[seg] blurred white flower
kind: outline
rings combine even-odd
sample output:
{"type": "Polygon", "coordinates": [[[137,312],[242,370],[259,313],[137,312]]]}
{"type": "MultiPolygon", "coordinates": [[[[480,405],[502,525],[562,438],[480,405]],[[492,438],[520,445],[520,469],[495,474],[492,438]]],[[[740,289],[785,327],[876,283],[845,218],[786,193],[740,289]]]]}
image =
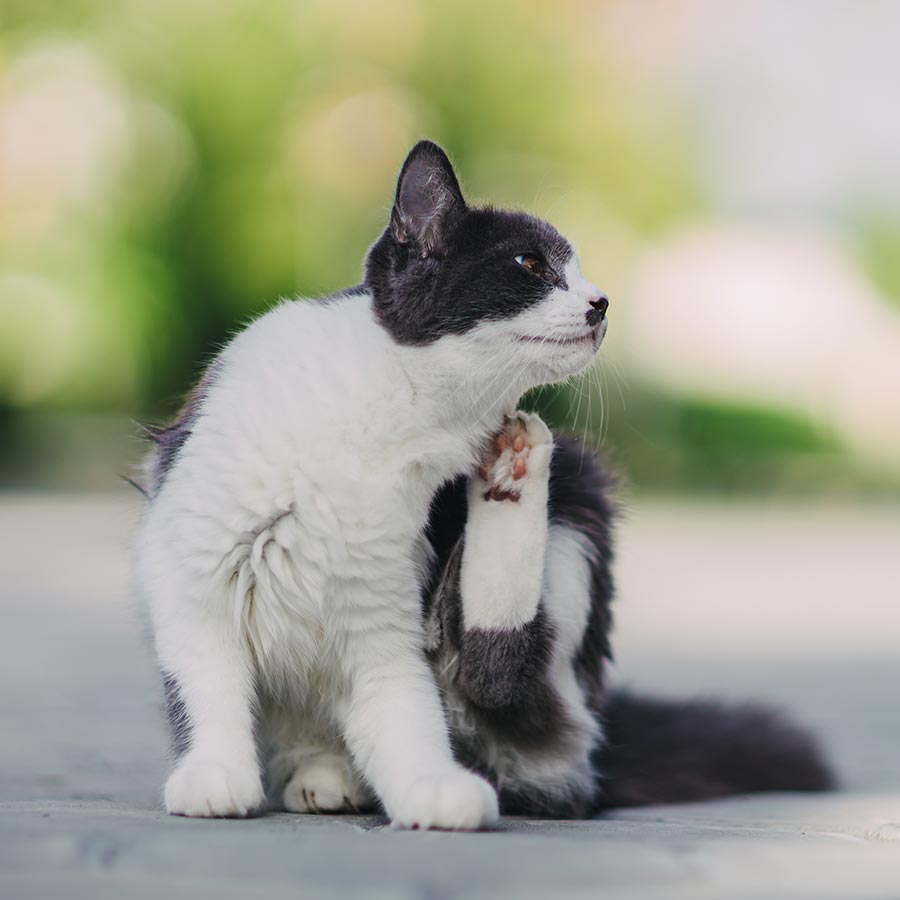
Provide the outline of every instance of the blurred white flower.
{"type": "Polygon", "coordinates": [[[708,226],[682,231],[637,259],[633,289],[622,307],[626,319],[625,342],[630,362],[653,382],[669,392],[716,400],[750,403],[793,412],[829,429],[866,456],[900,470],[900,317],[887,306],[838,245],[819,235],[738,227],[708,226]]]}
{"type": "Polygon", "coordinates": [[[128,146],[129,125],[127,104],[114,79],[88,51],[71,43],[31,48],[12,61],[0,84],[0,229],[18,232],[39,230],[52,224],[67,203],[92,198],[99,184],[110,178],[123,162],[128,146]]]}

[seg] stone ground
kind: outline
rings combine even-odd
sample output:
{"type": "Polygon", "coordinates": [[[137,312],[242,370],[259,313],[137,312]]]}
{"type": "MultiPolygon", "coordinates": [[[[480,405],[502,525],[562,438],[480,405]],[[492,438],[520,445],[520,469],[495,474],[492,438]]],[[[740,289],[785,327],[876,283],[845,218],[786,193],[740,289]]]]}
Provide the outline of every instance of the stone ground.
{"type": "Polygon", "coordinates": [[[628,810],[593,821],[555,822],[508,819],[497,832],[480,834],[400,833],[373,817],[317,817],[280,814],[247,821],[193,821],[164,816],[159,807],[159,788],[165,772],[165,746],[155,674],[136,611],[127,603],[128,541],[139,507],[132,495],[3,495],[0,502],[0,897],[192,896],[201,897],[559,897],[696,898],[717,897],[900,898],[900,702],[900,510],[893,508],[794,507],[719,503],[698,505],[636,500],[621,533],[617,630],[618,679],[664,693],[766,698],[792,709],[820,732],[842,775],[844,790],[824,796],[761,795],[712,803],[628,810]]]}

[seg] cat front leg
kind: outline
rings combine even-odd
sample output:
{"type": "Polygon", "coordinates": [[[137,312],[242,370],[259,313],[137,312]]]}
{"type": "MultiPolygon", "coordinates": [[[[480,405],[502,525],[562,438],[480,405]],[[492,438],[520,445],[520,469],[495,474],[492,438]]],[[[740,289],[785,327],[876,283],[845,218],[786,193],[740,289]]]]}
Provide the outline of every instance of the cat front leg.
{"type": "Polygon", "coordinates": [[[473,702],[488,709],[512,705],[529,692],[531,682],[543,674],[551,649],[552,631],[540,603],[543,583],[548,530],[547,502],[553,436],[539,416],[520,412],[507,418],[502,429],[491,441],[481,465],[469,481],[468,510],[460,579],[462,605],[460,679],[473,702]]]}
{"type": "Polygon", "coordinates": [[[263,805],[264,793],[254,733],[254,678],[248,650],[235,625],[214,611],[189,602],[172,603],[174,595],[168,593],[153,605],[156,646],[165,684],[168,710],[178,761],[165,785],[164,796],[167,812],[178,815],[205,817],[242,817],[256,812],[263,805]]]}
{"type": "Polygon", "coordinates": [[[483,779],[459,766],[452,757],[447,728],[435,681],[425,659],[419,619],[419,598],[413,579],[402,603],[395,597],[369,598],[372,625],[350,636],[346,646],[350,690],[344,713],[344,737],[355,761],[374,790],[395,827],[417,829],[473,830],[488,827],[498,819],[498,804],[495,790],[483,779]]]}

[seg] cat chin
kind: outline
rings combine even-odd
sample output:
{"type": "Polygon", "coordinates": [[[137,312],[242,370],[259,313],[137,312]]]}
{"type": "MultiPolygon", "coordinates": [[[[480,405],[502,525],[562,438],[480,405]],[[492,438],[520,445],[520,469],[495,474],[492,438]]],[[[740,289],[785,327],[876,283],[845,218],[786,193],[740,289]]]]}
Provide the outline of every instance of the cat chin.
{"type": "Polygon", "coordinates": [[[571,340],[556,340],[533,337],[515,332],[503,337],[504,347],[497,347],[498,356],[510,340],[515,344],[520,378],[527,382],[522,389],[526,390],[546,384],[562,382],[585,371],[593,362],[598,354],[606,334],[606,321],[583,339],[571,340]],[[525,365],[521,362],[530,354],[530,361],[525,365]]]}
{"type": "Polygon", "coordinates": [[[601,336],[592,343],[587,343],[583,346],[573,346],[566,348],[568,352],[560,353],[554,358],[546,361],[546,369],[550,376],[534,385],[536,387],[542,384],[557,383],[582,373],[591,365],[598,354],[602,340],[601,336]]]}
{"type": "Polygon", "coordinates": [[[579,374],[587,369],[598,355],[607,331],[608,321],[604,319],[600,326],[596,329],[590,342],[583,347],[579,347],[577,354],[572,353],[572,360],[573,370],[563,377],[570,377],[573,375],[579,374]]]}

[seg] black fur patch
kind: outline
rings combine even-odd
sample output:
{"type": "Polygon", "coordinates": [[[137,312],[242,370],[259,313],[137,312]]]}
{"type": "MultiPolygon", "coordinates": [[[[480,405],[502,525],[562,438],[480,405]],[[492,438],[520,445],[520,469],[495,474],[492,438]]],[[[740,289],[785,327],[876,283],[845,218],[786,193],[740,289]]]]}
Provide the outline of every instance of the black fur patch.
{"type": "Polygon", "coordinates": [[[548,621],[544,609],[540,608],[535,618],[521,627],[510,629],[491,629],[469,628],[463,630],[461,637],[460,683],[469,698],[482,709],[499,710],[526,702],[534,684],[544,677],[550,659],[554,630],[548,621]]]}
{"type": "Polygon", "coordinates": [[[192,727],[189,714],[181,693],[179,684],[176,678],[169,673],[163,672],[162,675],[165,707],[170,729],[172,753],[176,759],[180,757],[190,749],[192,727]]]}
{"type": "Polygon", "coordinates": [[[565,719],[560,702],[546,677],[555,638],[555,630],[540,606],[534,619],[520,628],[506,630],[498,629],[464,629],[460,635],[460,661],[459,682],[462,689],[494,731],[524,745],[541,744],[553,739],[555,732],[563,727],[565,719]]]}
{"type": "MultiPolygon", "coordinates": [[[[505,631],[499,630],[463,629],[461,597],[459,591],[459,565],[462,555],[462,542],[458,541],[452,549],[448,560],[441,566],[424,606],[427,652],[437,662],[448,655],[457,657],[455,682],[468,703],[468,711],[479,723],[479,728],[519,749],[541,751],[557,746],[568,737],[568,721],[560,701],[545,675],[552,651],[554,631],[541,607],[533,620],[522,628],[505,631]]],[[[456,753],[470,766],[481,767],[476,748],[469,747],[454,737],[456,753]]]]}
{"type": "Polygon", "coordinates": [[[570,727],[567,715],[558,696],[546,676],[554,639],[553,628],[541,609],[534,620],[521,628],[507,631],[471,629],[461,632],[458,645],[460,654],[459,686],[472,704],[470,711],[479,723],[479,727],[492,734],[496,740],[507,741],[519,750],[550,751],[568,739],[570,727]]]}
{"type": "Polygon", "coordinates": [[[600,775],[599,809],[656,803],[697,801],[736,794],[764,791],[819,791],[834,788],[836,779],[811,734],[767,707],[755,705],[729,706],[709,701],[669,701],[616,692],[610,696],[603,712],[607,742],[595,752],[595,766],[600,775]]]}
{"type": "MultiPolygon", "coordinates": [[[[423,613],[426,618],[429,614],[431,605],[438,599],[435,593],[439,582],[448,576],[447,570],[454,558],[459,556],[468,514],[468,477],[464,475],[444,483],[434,496],[431,502],[425,536],[434,553],[434,563],[431,568],[429,579],[423,587],[423,613]]],[[[451,580],[455,580],[458,575],[455,571],[451,574],[451,580]]]]}
{"type": "Polygon", "coordinates": [[[503,815],[519,815],[531,817],[562,819],[580,819],[589,818],[594,811],[593,798],[584,793],[573,790],[567,793],[559,791],[548,792],[537,784],[528,785],[521,782],[515,785],[504,784],[498,785],[500,805],[503,815]]]}
{"type": "Polygon", "coordinates": [[[418,345],[429,344],[444,335],[465,333],[481,322],[512,317],[546,297],[556,286],[565,286],[563,272],[573,253],[570,244],[549,224],[523,213],[467,207],[449,159],[437,145],[423,140],[412,149],[400,173],[390,224],[371,249],[366,262],[366,285],[372,292],[374,310],[380,322],[399,343],[418,345]],[[516,255],[535,254],[546,268],[542,276],[534,275],[515,261],[516,255]]]}

